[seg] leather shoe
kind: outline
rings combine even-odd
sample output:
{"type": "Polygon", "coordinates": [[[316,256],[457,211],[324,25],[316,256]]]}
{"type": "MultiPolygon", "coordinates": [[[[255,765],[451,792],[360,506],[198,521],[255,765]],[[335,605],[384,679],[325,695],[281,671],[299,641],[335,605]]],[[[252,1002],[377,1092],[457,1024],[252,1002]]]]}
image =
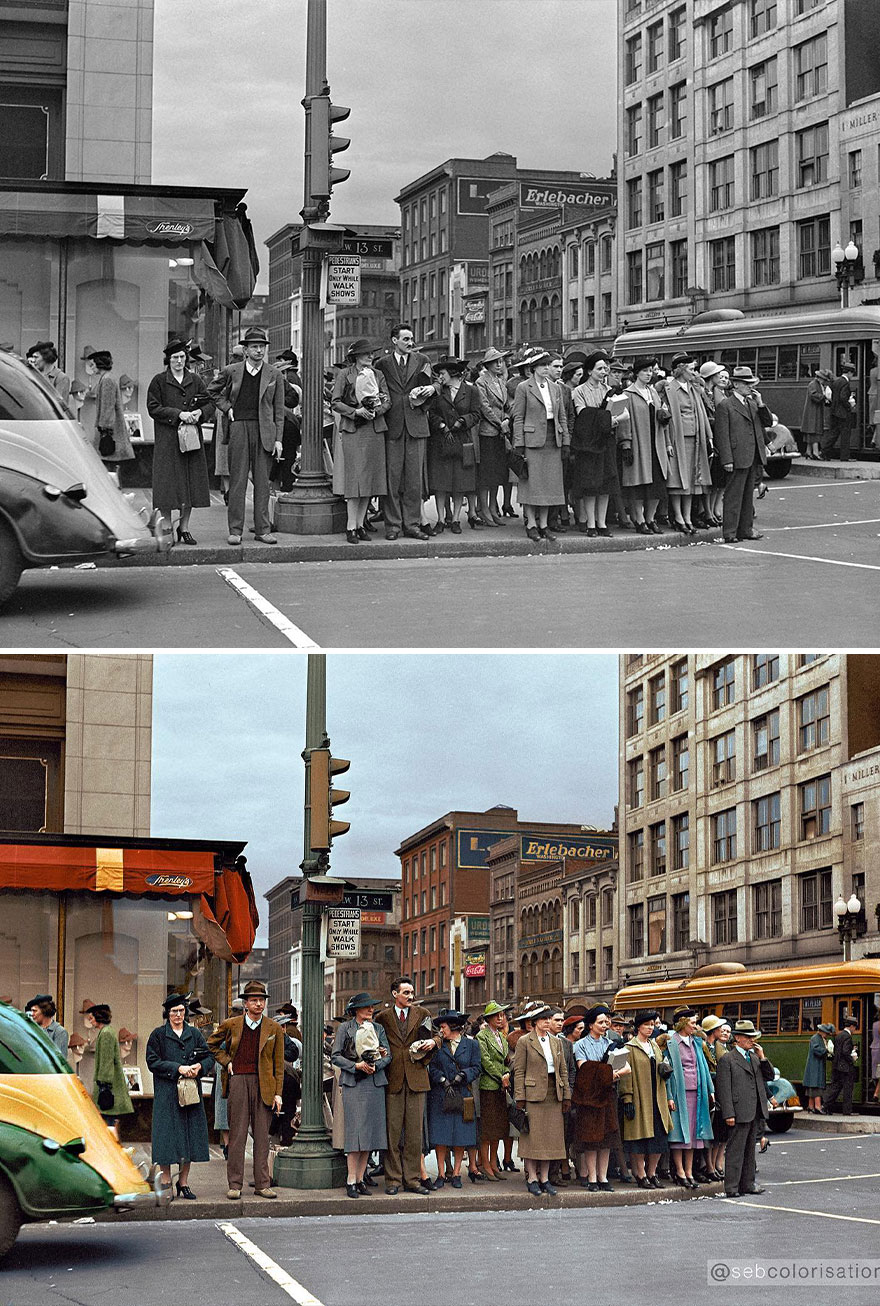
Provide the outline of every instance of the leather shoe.
{"type": "Polygon", "coordinates": [[[400,535],[400,530],[397,528],[386,528],[385,535],[386,540],[391,541],[397,540],[400,535]]]}
{"type": "Polygon", "coordinates": [[[732,544],[737,542],[738,537],[728,536],[730,535],[723,535],[723,542],[725,543],[732,544]]]}
{"type": "Polygon", "coordinates": [[[277,1199],[277,1194],[271,1187],[266,1189],[255,1189],[255,1196],[267,1199],[277,1199]]]}
{"type": "Polygon", "coordinates": [[[404,536],[408,538],[413,538],[425,541],[430,538],[429,534],[421,528],[414,530],[404,530],[404,536]]]}
{"type": "Polygon", "coordinates": [[[536,1196],[542,1195],[542,1186],[536,1181],[527,1182],[527,1190],[531,1195],[536,1196]]]}
{"type": "Polygon", "coordinates": [[[241,534],[229,533],[227,539],[228,543],[231,545],[240,545],[242,541],[241,534]]]}
{"type": "Polygon", "coordinates": [[[763,538],[763,533],[752,531],[747,534],[738,537],[739,540],[759,540],[763,538]]]}
{"type": "Polygon", "coordinates": [[[241,1198],[241,1190],[236,1188],[232,1188],[230,1187],[227,1191],[227,1198],[231,1200],[237,1200],[241,1198]]]}
{"type": "Polygon", "coordinates": [[[255,535],[255,541],[260,543],[273,545],[277,543],[277,537],[271,534],[255,535]]]}
{"type": "Polygon", "coordinates": [[[386,1195],[397,1195],[399,1191],[399,1186],[387,1186],[386,1184],[385,1191],[386,1195]]]}
{"type": "Polygon", "coordinates": [[[739,1195],[758,1195],[766,1192],[765,1188],[758,1186],[753,1186],[746,1189],[739,1195]]]}

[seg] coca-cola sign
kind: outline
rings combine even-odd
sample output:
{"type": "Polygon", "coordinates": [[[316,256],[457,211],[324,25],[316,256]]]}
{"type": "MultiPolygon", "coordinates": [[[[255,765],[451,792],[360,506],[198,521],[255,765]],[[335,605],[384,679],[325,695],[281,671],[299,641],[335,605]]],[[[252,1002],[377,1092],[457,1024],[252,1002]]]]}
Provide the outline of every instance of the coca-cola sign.
{"type": "Polygon", "coordinates": [[[192,235],[194,229],[191,223],[181,221],[177,222],[163,220],[151,225],[147,228],[150,233],[156,235],[176,235],[182,237],[187,237],[192,235]]]}

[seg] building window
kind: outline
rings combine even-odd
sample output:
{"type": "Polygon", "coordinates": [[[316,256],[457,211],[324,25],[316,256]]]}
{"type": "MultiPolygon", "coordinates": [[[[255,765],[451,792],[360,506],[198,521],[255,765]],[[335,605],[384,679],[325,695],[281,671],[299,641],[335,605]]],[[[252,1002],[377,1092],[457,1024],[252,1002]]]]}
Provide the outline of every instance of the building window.
{"type": "Polygon", "coordinates": [[[780,793],[776,792],[761,798],[753,802],[753,851],[758,854],[780,848],[781,834],[780,793]]]}
{"type": "Polygon", "coordinates": [[[851,837],[853,841],[859,841],[864,839],[865,831],[864,806],[864,802],[858,802],[851,805],[851,837]]]}
{"type": "Polygon", "coordinates": [[[777,285],[780,281],[780,236],[778,227],[771,227],[750,233],[752,285],[757,286],[777,285]]]}
{"type": "Polygon", "coordinates": [[[657,72],[662,69],[664,57],[664,25],[662,19],[648,27],[646,35],[647,39],[647,71],[649,75],[657,72]]]}
{"type": "Polygon", "coordinates": [[[670,140],[679,139],[685,135],[687,119],[687,84],[683,82],[670,88],[669,95],[669,127],[670,140]]]}
{"type": "Polygon", "coordinates": [[[687,31],[687,18],[686,7],[683,6],[672,11],[669,16],[669,59],[670,63],[684,57],[687,31]]]}
{"type": "Polygon", "coordinates": [[[627,39],[625,46],[625,85],[629,86],[638,81],[641,75],[642,61],[642,36],[640,32],[627,39]]]}
{"type": "Polygon", "coordinates": [[[712,787],[720,786],[736,779],[735,730],[730,730],[710,741],[710,755],[712,767],[712,787]]]}
{"type": "Polygon", "coordinates": [[[775,196],[778,192],[779,171],[778,156],[778,140],[770,140],[749,150],[750,162],[750,199],[759,200],[775,196]]]}
{"type": "Polygon", "coordinates": [[[734,204],[734,156],[730,155],[714,161],[709,164],[709,211],[717,211],[729,208],[734,204]]]}
{"type": "Polygon", "coordinates": [[[799,785],[800,827],[800,840],[809,840],[829,834],[831,826],[831,775],[826,775],[799,785]]]}
{"type": "Polygon", "coordinates": [[[708,88],[708,100],[709,114],[708,127],[710,136],[721,134],[733,128],[733,78],[728,78],[708,88]]]}
{"type": "Polygon", "coordinates": [[[667,789],[667,771],[665,747],[662,746],[651,751],[649,755],[650,793],[651,801],[657,801],[666,797],[667,789]]]}
{"type": "Polygon", "coordinates": [[[614,897],[612,889],[605,889],[602,893],[602,924],[607,927],[613,925],[614,911],[614,897]]]}
{"type": "Polygon", "coordinates": [[[577,332],[579,328],[578,325],[579,303],[578,298],[571,298],[569,301],[569,329],[573,332],[577,332]]]}
{"type": "Polygon", "coordinates": [[[597,896],[593,894],[587,898],[586,905],[586,930],[595,930],[597,921],[597,896]]]}
{"type": "Polygon", "coordinates": [[[626,154],[631,157],[639,153],[641,144],[642,108],[640,103],[629,108],[626,115],[626,154]]]}
{"type": "Polygon", "coordinates": [[[756,39],[776,27],[777,13],[777,7],[776,0],[750,0],[749,11],[750,29],[750,39],[756,39]]]}
{"type": "Polygon", "coordinates": [[[797,102],[823,94],[827,90],[828,76],[827,33],[821,33],[815,37],[794,47],[794,101],[797,102]]]}
{"type": "Polygon", "coordinates": [[[733,860],[736,856],[736,808],[731,808],[718,813],[711,818],[712,833],[712,864],[733,860]]]}
{"type": "Polygon", "coordinates": [[[826,869],[799,876],[800,908],[800,930],[805,931],[832,928],[833,922],[831,871],[826,869]]]}
{"type": "Polygon", "coordinates": [[[798,736],[798,753],[815,750],[829,743],[830,735],[829,686],[824,686],[797,700],[798,736]]]}
{"type": "Polygon", "coordinates": [[[603,328],[610,328],[612,325],[612,296],[610,292],[606,292],[601,295],[602,315],[601,324],[603,328]]]}
{"type": "Polygon", "coordinates": [[[673,951],[677,952],[684,951],[688,945],[690,937],[690,925],[689,892],[684,892],[672,896],[673,942],[673,951]]]}
{"type": "Polygon", "coordinates": [[[628,767],[629,793],[629,806],[631,810],[640,807],[644,804],[644,763],[641,756],[629,762],[628,767]]]}
{"type": "Polygon", "coordinates": [[[440,867],[443,868],[446,866],[447,854],[447,844],[445,841],[440,843],[439,848],[439,859],[440,867]]]}
{"type": "Polygon", "coordinates": [[[798,655],[797,661],[798,669],[803,668],[813,664],[823,655],[815,653],[805,653],[798,655]]]}
{"type": "Polygon", "coordinates": [[[729,52],[732,48],[733,30],[733,16],[731,8],[727,7],[718,11],[709,17],[707,22],[708,54],[708,59],[716,59],[729,52]]]}
{"type": "Polygon", "coordinates": [[[595,324],[595,296],[590,295],[585,297],[584,306],[584,323],[585,327],[593,327],[595,324]]]}
{"type": "Polygon", "coordinates": [[[689,741],[687,735],[682,735],[672,740],[673,758],[673,790],[677,792],[687,788],[689,780],[689,741]]]}
{"type": "Polygon", "coordinates": [[[601,266],[600,270],[603,274],[612,272],[613,256],[613,240],[611,235],[603,235],[600,243],[601,261],[601,266]]]}
{"type": "Polygon", "coordinates": [[[819,7],[826,0],[796,0],[796,16],[800,16],[819,7]]]}
{"type": "Polygon", "coordinates": [[[670,242],[671,278],[671,294],[673,298],[680,298],[685,295],[688,283],[688,268],[687,239],[670,242]]]}
{"type": "Polygon", "coordinates": [[[647,245],[646,250],[646,300],[654,302],[665,299],[665,248],[663,242],[657,242],[647,245]]]}
{"type": "Polygon", "coordinates": [[[780,723],[779,710],[776,709],[755,719],[752,724],[753,742],[753,768],[756,772],[779,764],[780,757],[780,723]]]}
{"type": "Polygon", "coordinates": [[[642,731],[644,724],[644,687],[640,685],[629,691],[627,698],[627,736],[630,737],[642,731]]]}
{"type": "Polygon", "coordinates": [[[643,257],[641,251],[634,251],[627,254],[627,304],[637,304],[643,300],[643,257]]]}
{"type": "Polygon", "coordinates": [[[589,984],[595,982],[596,976],[596,949],[587,950],[586,957],[586,982],[589,984]]]}
{"type": "MultiPolygon", "coordinates": [[[[628,882],[633,883],[642,881],[644,873],[644,833],[641,829],[630,833],[628,837],[628,882]]],[[[595,904],[595,899],[590,900],[595,904]]]]}
{"type": "Polygon", "coordinates": [[[776,112],[778,100],[778,81],[777,58],[774,56],[753,66],[749,71],[750,103],[750,119],[755,120],[776,112]]]}
{"type": "Polygon", "coordinates": [[[652,678],[649,682],[649,724],[653,726],[662,723],[666,717],[666,703],[665,674],[660,675],[652,678]]]}
{"type": "Polygon", "coordinates": [[[580,957],[578,952],[572,952],[570,955],[570,982],[572,986],[576,988],[580,985],[580,957]]]}
{"type": "Polygon", "coordinates": [[[711,291],[729,291],[735,288],[736,280],[735,257],[735,244],[734,237],[730,236],[722,239],[709,242],[711,269],[711,291]]]}
{"type": "Polygon", "coordinates": [[[627,229],[639,228],[642,224],[642,198],[643,192],[642,177],[638,176],[627,181],[626,185],[627,195],[627,229]]]}
{"type": "Polygon", "coordinates": [[[797,223],[798,241],[798,278],[803,279],[830,275],[830,260],[831,246],[829,217],[821,217],[803,221],[797,223]]]}
{"type": "Polygon", "coordinates": [[[728,658],[716,665],[713,671],[712,688],[712,710],[716,711],[733,703],[735,696],[735,662],[733,658],[728,658]]]}
{"type": "Polygon", "coordinates": [[[662,821],[650,826],[650,868],[649,873],[652,877],[665,874],[667,869],[666,856],[666,821],[662,821]]]}
{"type": "Polygon", "coordinates": [[[687,181],[687,160],[682,160],[670,165],[669,169],[670,179],[670,208],[671,216],[682,216],[684,212],[688,194],[687,181]]]}
{"type": "Polygon", "coordinates": [[[861,188],[862,182],[862,150],[849,151],[848,162],[849,188],[852,190],[861,188]]]}
{"type": "Polygon", "coordinates": [[[670,671],[671,699],[671,711],[673,715],[687,709],[689,693],[688,666],[688,658],[683,658],[672,664],[670,671]]]}
{"type": "Polygon", "coordinates": [[[673,870],[687,869],[689,865],[689,813],[685,812],[672,818],[672,840],[673,870]]]}
{"type": "Polygon", "coordinates": [[[638,958],[644,954],[644,903],[632,904],[628,909],[628,929],[629,957],[638,958]]]}
{"type": "Polygon", "coordinates": [[[753,656],[753,690],[759,690],[779,677],[779,654],[758,654],[753,656]]]}
{"type": "Polygon", "coordinates": [[[657,955],[666,952],[666,937],[667,919],[666,896],[662,895],[649,898],[647,903],[648,911],[648,955],[657,955]]]}
{"type": "Polygon", "coordinates": [[[664,169],[658,169],[648,174],[647,178],[648,198],[648,223],[651,224],[663,221],[665,214],[664,191],[664,169]]]}
{"type": "Polygon", "coordinates": [[[647,149],[659,148],[663,143],[663,131],[665,124],[664,95],[662,92],[647,99],[646,104],[646,125],[647,149]]]}
{"type": "Polygon", "coordinates": [[[824,122],[795,133],[796,141],[797,176],[796,185],[801,188],[827,181],[828,177],[829,149],[829,136],[828,123],[824,122]]]}
{"type": "Polygon", "coordinates": [[[613,946],[605,946],[602,951],[603,955],[603,983],[608,983],[613,979],[614,965],[614,953],[613,946]]]}
{"type": "Polygon", "coordinates": [[[717,893],[712,895],[713,922],[713,944],[720,945],[735,943],[737,939],[737,894],[735,888],[717,893]]]}
{"type": "Polygon", "coordinates": [[[753,893],[754,917],[754,938],[763,939],[782,937],[782,882],[778,879],[754,886],[753,893]]]}

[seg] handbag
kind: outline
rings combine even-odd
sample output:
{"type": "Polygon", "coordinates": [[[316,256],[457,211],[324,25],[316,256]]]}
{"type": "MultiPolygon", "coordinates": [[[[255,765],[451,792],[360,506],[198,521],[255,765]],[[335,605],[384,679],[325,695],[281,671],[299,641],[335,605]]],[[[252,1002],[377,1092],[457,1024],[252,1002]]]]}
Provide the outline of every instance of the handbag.
{"type": "Polygon", "coordinates": [[[180,1077],[177,1082],[178,1101],[180,1106],[183,1108],[196,1105],[200,1100],[200,1092],[198,1082],[192,1078],[186,1078],[180,1077]]]}
{"type": "Polygon", "coordinates": [[[116,444],[114,434],[112,429],[105,429],[100,432],[98,448],[99,455],[103,458],[111,457],[116,452],[116,444]]]}
{"type": "Polygon", "coordinates": [[[109,1111],[113,1109],[115,1104],[115,1099],[111,1082],[105,1081],[96,1081],[95,1085],[98,1090],[96,1103],[100,1111],[109,1111]]]}
{"type": "Polygon", "coordinates": [[[463,1098],[462,1118],[464,1123],[470,1123],[474,1121],[475,1117],[475,1105],[473,1097],[469,1096],[463,1098]]]}
{"type": "Polygon", "coordinates": [[[506,451],[508,470],[512,472],[519,480],[528,480],[528,466],[524,454],[517,449],[509,447],[506,451]]]}
{"type": "Polygon", "coordinates": [[[200,448],[200,435],[198,426],[194,423],[186,422],[181,422],[178,427],[178,438],[180,453],[194,452],[200,448]]]}
{"type": "Polygon", "coordinates": [[[463,1114],[464,1102],[463,1096],[455,1086],[448,1084],[445,1091],[441,1109],[443,1114],[463,1114]]]}
{"type": "Polygon", "coordinates": [[[518,1106],[515,1100],[508,1091],[507,1096],[507,1113],[509,1123],[521,1133],[529,1133],[529,1118],[526,1110],[518,1106]]]}
{"type": "Polygon", "coordinates": [[[470,468],[474,466],[476,461],[475,452],[475,447],[473,441],[466,441],[461,446],[461,457],[462,465],[466,468],[470,468]]]}

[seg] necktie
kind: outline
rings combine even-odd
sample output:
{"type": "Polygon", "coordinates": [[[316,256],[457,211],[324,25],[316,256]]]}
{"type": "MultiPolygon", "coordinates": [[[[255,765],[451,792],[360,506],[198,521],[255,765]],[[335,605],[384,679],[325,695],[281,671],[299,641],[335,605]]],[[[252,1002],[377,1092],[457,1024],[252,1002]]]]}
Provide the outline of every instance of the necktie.
{"type": "Polygon", "coordinates": [[[399,1020],[401,1025],[405,1025],[407,1017],[407,1014],[405,1010],[401,1010],[399,1016],[399,1020]]]}

